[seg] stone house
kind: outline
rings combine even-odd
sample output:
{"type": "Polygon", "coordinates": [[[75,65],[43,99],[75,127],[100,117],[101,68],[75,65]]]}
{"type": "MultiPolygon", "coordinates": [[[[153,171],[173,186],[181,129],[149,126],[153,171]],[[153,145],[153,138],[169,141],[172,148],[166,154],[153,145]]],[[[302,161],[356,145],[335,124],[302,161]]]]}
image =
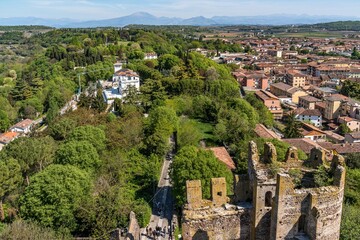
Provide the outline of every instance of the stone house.
{"type": "Polygon", "coordinates": [[[309,160],[303,161],[299,160],[297,154],[297,148],[291,146],[287,151],[285,159],[278,159],[275,146],[269,142],[264,145],[264,154],[260,156],[255,142],[250,142],[248,156],[248,173],[244,175],[236,175],[234,179],[234,195],[231,199],[226,196],[226,183],[225,178],[216,178],[211,180],[211,200],[202,199],[201,180],[186,181],[187,202],[184,206],[182,218],[182,236],[184,240],[221,239],[225,240],[229,239],[243,240],[268,239],[272,240],[283,239],[318,239],[337,240],[340,236],[340,228],[345,181],[345,165],[343,156],[335,155],[332,160],[329,170],[334,180],[331,185],[318,188],[315,184],[314,173],[319,166],[326,166],[326,154],[324,150],[317,148],[312,148],[309,160]],[[276,172],[270,169],[276,165],[276,172]]]}

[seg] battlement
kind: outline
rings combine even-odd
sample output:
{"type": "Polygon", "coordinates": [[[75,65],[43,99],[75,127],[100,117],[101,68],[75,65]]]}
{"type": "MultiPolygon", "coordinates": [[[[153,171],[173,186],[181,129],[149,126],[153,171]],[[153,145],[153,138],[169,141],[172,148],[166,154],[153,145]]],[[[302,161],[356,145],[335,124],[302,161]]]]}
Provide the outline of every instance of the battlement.
{"type": "Polygon", "coordinates": [[[219,206],[223,205],[229,201],[227,196],[226,185],[226,178],[211,178],[211,200],[207,200],[202,198],[201,180],[190,180],[186,181],[187,206],[187,208],[193,209],[212,206],[219,206]]]}
{"type": "Polygon", "coordinates": [[[336,154],[330,163],[323,149],[316,148],[312,149],[308,160],[299,160],[297,147],[288,147],[284,159],[278,159],[277,148],[270,142],[264,143],[264,154],[259,154],[258,148],[255,142],[250,142],[248,152],[248,175],[234,175],[234,188],[233,205],[229,204],[226,195],[226,183],[224,178],[216,178],[211,180],[211,200],[204,200],[201,196],[201,181],[187,181],[187,203],[184,208],[183,227],[183,232],[187,234],[185,239],[202,239],[195,236],[203,237],[206,232],[208,239],[302,239],[304,236],[309,239],[327,239],[332,240],[339,239],[343,197],[344,197],[345,176],[346,172],[344,158],[336,154]],[[329,178],[321,183],[316,177],[318,173],[329,178]],[[224,226],[221,222],[230,220],[238,225],[224,226]],[[235,233],[233,238],[226,234],[231,231],[235,233]],[[247,221],[243,220],[244,216],[247,216],[247,221]],[[221,225],[223,230],[217,228],[221,225]]]}

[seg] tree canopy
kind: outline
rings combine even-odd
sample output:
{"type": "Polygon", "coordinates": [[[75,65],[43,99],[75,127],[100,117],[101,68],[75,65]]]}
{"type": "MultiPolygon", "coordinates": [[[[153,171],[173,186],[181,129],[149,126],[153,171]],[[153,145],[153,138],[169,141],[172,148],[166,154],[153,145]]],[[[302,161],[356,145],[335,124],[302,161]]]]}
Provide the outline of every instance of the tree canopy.
{"type": "Polygon", "coordinates": [[[75,230],[77,226],[76,213],[77,209],[80,207],[83,200],[90,197],[89,195],[91,187],[89,175],[85,172],[73,166],[67,165],[51,165],[31,178],[31,184],[26,188],[24,193],[20,199],[20,213],[23,218],[33,220],[45,227],[49,227],[55,229],[59,229],[63,228],[71,231],[75,230]]]}
{"type": "Polygon", "coordinates": [[[218,177],[225,177],[227,182],[228,194],[230,194],[230,190],[232,186],[232,174],[230,170],[214,156],[213,152],[209,150],[200,149],[196,147],[192,146],[186,146],[181,149],[176,156],[172,165],[170,173],[171,178],[173,182],[173,190],[176,200],[177,205],[181,206],[185,203],[186,193],[186,180],[201,180],[202,186],[203,198],[210,198],[210,184],[211,178],[218,177]]]}

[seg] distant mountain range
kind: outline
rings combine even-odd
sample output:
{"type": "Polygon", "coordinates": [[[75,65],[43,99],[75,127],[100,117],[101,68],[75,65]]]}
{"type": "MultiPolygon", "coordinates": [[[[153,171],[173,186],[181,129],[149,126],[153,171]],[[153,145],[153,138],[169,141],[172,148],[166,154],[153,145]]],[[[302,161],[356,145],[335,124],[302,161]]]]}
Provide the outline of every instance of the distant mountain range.
{"type": "Polygon", "coordinates": [[[83,21],[71,19],[50,19],[31,17],[0,18],[0,25],[4,26],[27,25],[42,25],[59,28],[65,27],[74,28],[103,27],[122,27],[131,24],[156,25],[187,25],[200,26],[223,25],[238,25],[242,24],[247,25],[278,25],[301,24],[313,24],[337,21],[354,20],[360,20],[360,17],[328,16],[294,15],[287,15],[279,14],[259,16],[216,16],[208,18],[202,16],[194,17],[186,19],[182,18],[158,17],[145,12],[138,12],[130,15],[117,18],[99,20],[83,21]]]}

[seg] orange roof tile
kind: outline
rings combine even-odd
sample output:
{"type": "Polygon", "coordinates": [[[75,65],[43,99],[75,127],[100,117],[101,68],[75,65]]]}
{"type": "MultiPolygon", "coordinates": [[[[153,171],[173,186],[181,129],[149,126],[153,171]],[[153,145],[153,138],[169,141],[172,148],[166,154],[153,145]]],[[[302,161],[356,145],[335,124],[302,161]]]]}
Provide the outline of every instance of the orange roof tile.
{"type": "Polygon", "coordinates": [[[232,170],[236,169],[234,161],[232,159],[227,151],[225,147],[211,147],[213,148],[208,148],[213,151],[214,155],[222,162],[231,170],[232,170]]]}

